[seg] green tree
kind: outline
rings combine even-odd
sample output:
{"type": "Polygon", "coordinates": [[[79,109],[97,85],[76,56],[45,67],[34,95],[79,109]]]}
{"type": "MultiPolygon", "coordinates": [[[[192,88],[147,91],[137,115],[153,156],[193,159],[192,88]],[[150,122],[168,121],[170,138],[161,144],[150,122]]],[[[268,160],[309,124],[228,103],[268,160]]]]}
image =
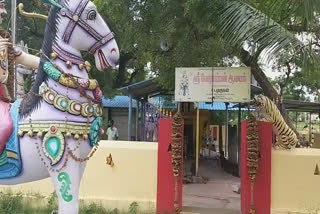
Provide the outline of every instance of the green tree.
{"type": "Polygon", "coordinates": [[[314,48],[320,41],[315,39],[319,31],[317,27],[319,23],[318,17],[319,11],[319,1],[314,0],[302,1],[293,1],[289,0],[283,1],[268,0],[258,1],[253,0],[249,1],[231,0],[227,1],[219,20],[222,31],[222,37],[234,46],[241,50],[240,55],[241,60],[248,66],[253,67],[253,74],[263,89],[265,94],[272,98],[278,96],[278,94],[266,77],[259,65],[259,59],[264,58],[275,61],[275,63],[279,68],[286,67],[285,73],[290,77],[292,68],[293,67],[297,68],[294,70],[303,72],[302,77],[305,79],[304,84],[311,86],[314,85],[314,79],[318,75],[319,57],[314,48]]]}
{"type": "MultiPolygon", "coordinates": [[[[319,82],[316,78],[318,76],[319,58],[316,47],[319,45],[318,35],[319,31],[319,1],[315,0],[301,1],[295,1],[287,0],[283,1],[269,0],[258,1],[252,0],[248,1],[234,0],[227,1],[219,20],[222,31],[222,36],[225,40],[230,42],[233,46],[241,49],[240,56],[241,61],[247,65],[252,67],[253,75],[262,87],[265,94],[271,98],[276,98],[278,93],[266,76],[259,65],[259,59],[266,57],[275,60],[275,64],[287,67],[286,77],[286,81],[289,81],[291,65],[295,66],[297,72],[301,72],[304,79],[304,84],[311,88],[315,86],[317,91],[319,82]]],[[[290,127],[295,130],[285,109],[283,109],[283,116],[290,127]]]]}
{"type": "Polygon", "coordinates": [[[308,87],[303,84],[303,79],[300,77],[302,73],[297,73],[294,75],[289,77],[285,76],[279,76],[277,77],[273,80],[271,80],[272,85],[274,86],[279,93],[279,95],[285,99],[299,100],[304,101],[310,101],[310,97],[307,95],[310,94],[311,89],[307,88],[308,87]]]}
{"type": "Polygon", "coordinates": [[[185,66],[225,66],[235,63],[233,49],[219,38],[219,32],[212,21],[218,14],[219,10],[223,4],[223,1],[212,1],[218,4],[211,4],[204,0],[197,1],[191,0],[186,1],[176,0],[165,1],[153,0],[144,0],[138,1],[134,0],[120,1],[113,0],[109,1],[101,0],[94,0],[100,11],[107,19],[109,24],[116,34],[116,38],[121,50],[120,65],[115,84],[118,87],[128,84],[143,78],[147,75],[157,76],[161,85],[167,89],[172,91],[174,87],[175,68],[185,66]],[[138,76],[142,78],[135,78],[138,76]]]}
{"type": "MultiPolygon", "coordinates": [[[[22,17],[18,12],[17,14],[17,24],[16,37],[17,35],[16,41],[18,42],[22,40],[27,44],[29,48],[29,52],[33,54],[39,54],[40,48],[41,50],[44,33],[46,22],[42,20],[31,18],[22,17]]],[[[43,6],[42,2],[39,0],[17,0],[17,5],[22,2],[24,5],[24,9],[27,11],[45,14],[48,12],[43,6]]],[[[6,30],[11,31],[11,2],[7,0],[6,4],[6,8],[8,13],[4,22],[3,22],[1,27],[6,30]]]]}

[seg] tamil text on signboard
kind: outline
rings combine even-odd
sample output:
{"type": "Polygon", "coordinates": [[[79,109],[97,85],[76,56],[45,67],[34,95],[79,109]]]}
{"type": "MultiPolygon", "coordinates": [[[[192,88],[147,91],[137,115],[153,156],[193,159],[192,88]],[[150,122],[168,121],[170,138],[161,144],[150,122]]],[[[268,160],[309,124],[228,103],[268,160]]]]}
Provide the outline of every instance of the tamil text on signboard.
{"type": "Polygon", "coordinates": [[[176,68],[175,93],[175,101],[180,102],[250,102],[250,96],[251,72],[249,67],[220,67],[218,68],[176,68]]]}

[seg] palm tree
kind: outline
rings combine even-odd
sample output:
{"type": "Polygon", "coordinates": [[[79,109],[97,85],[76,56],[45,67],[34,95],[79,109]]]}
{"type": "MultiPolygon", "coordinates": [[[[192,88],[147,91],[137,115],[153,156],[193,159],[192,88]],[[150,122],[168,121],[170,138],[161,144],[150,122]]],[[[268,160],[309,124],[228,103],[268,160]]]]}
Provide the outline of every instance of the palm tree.
{"type": "MultiPolygon", "coordinates": [[[[222,38],[228,42],[233,46],[241,50],[239,54],[242,62],[252,68],[252,73],[255,78],[263,89],[265,95],[273,99],[278,97],[278,93],[274,88],[259,65],[259,59],[264,58],[268,60],[281,61],[282,58],[290,56],[290,62],[298,66],[302,72],[316,72],[320,61],[317,53],[320,46],[320,31],[319,24],[320,0],[263,0],[259,1],[251,0],[228,0],[224,7],[220,16],[219,23],[222,38]],[[301,41],[303,37],[309,41],[301,41]]],[[[284,118],[290,127],[295,130],[285,110],[283,110],[284,118]]]]}

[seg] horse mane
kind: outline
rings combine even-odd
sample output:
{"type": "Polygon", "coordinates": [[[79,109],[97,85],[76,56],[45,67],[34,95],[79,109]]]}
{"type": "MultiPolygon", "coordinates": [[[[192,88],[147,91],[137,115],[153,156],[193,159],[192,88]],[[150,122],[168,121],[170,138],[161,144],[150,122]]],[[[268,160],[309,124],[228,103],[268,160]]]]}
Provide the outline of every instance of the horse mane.
{"type": "MultiPolygon", "coordinates": [[[[56,41],[57,38],[56,35],[58,31],[58,26],[60,22],[61,18],[59,14],[59,9],[55,7],[51,7],[49,14],[45,32],[40,61],[38,72],[35,82],[31,90],[23,99],[20,106],[19,112],[22,119],[28,116],[35,110],[39,107],[42,97],[38,96],[39,92],[39,88],[42,83],[47,81],[49,76],[45,73],[43,69],[43,65],[48,59],[48,58],[52,52],[52,46],[56,41]]],[[[58,3],[65,6],[69,0],[59,0],[58,3]]]]}

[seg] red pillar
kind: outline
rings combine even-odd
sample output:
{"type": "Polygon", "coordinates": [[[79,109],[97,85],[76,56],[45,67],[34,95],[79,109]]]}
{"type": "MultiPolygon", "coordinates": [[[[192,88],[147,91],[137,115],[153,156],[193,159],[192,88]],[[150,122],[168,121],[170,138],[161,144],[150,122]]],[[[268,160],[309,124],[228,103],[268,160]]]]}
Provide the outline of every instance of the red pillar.
{"type": "MultiPolygon", "coordinates": [[[[158,164],[157,187],[157,214],[174,214],[175,185],[175,179],[173,174],[173,170],[171,161],[172,155],[170,151],[171,138],[172,132],[172,119],[160,119],[159,123],[158,156],[158,164]]],[[[178,185],[178,200],[180,208],[182,209],[182,193],[183,171],[183,167],[182,165],[178,185]]]]}
{"type": "MultiPolygon", "coordinates": [[[[254,194],[253,198],[257,214],[270,214],[271,202],[271,159],[272,137],[273,134],[272,129],[272,124],[263,122],[258,122],[259,132],[259,142],[260,158],[258,172],[254,188],[254,194]]],[[[248,214],[250,207],[250,188],[251,186],[248,173],[247,162],[247,121],[243,121],[241,125],[241,208],[242,214],[248,214]]]]}

